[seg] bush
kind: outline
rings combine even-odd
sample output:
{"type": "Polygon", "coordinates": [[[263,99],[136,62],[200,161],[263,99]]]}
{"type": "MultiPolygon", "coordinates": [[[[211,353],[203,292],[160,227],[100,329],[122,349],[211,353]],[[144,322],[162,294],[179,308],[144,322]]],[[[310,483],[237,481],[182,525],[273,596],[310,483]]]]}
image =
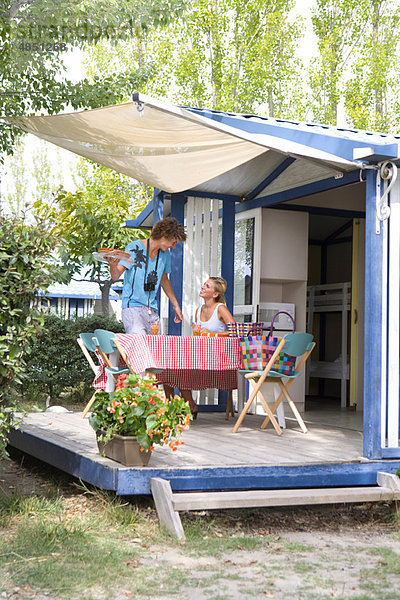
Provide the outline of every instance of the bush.
{"type": "Polygon", "coordinates": [[[93,315],[86,317],[80,317],[73,320],[67,320],[54,315],[45,315],[43,319],[43,325],[37,336],[33,346],[32,352],[27,360],[27,372],[29,376],[29,384],[24,384],[23,391],[25,398],[27,393],[35,393],[34,387],[49,396],[52,400],[70,389],[79,387],[83,382],[89,389],[94,377],[93,373],[77,342],[79,333],[92,332],[98,328],[105,329],[116,332],[124,332],[123,324],[112,317],[107,317],[99,315],[93,315]]]}
{"type": "Polygon", "coordinates": [[[16,383],[21,382],[25,371],[25,358],[31,350],[31,342],[41,322],[41,317],[31,306],[37,292],[41,288],[46,288],[48,284],[55,280],[56,267],[49,258],[55,245],[55,240],[46,228],[39,225],[27,225],[17,218],[6,217],[0,214],[0,456],[5,454],[5,436],[9,426],[9,413],[4,408],[12,405],[15,400],[12,395],[16,383]]]}

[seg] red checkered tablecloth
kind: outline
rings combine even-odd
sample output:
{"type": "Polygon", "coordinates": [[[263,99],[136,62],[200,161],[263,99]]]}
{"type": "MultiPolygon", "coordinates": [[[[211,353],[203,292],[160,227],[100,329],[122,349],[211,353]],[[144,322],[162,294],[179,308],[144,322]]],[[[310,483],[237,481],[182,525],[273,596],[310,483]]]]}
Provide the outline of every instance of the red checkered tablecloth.
{"type": "MultiPolygon", "coordinates": [[[[157,376],[162,383],[181,389],[200,390],[210,388],[225,390],[231,390],[237,388],[237,370],[241,368],[241,355],[239,347],[238,338],[220,337],[187,336],[155,336],[116,334],[119,343],[126,353],[129,364],[133,371],[137,373],[142,373],[147,369],[155,368],[163,370],[157,376]]],[[[105,382],[105,375],[101,368],[93,384],[97,388],[104,388],[105,382]]]]}

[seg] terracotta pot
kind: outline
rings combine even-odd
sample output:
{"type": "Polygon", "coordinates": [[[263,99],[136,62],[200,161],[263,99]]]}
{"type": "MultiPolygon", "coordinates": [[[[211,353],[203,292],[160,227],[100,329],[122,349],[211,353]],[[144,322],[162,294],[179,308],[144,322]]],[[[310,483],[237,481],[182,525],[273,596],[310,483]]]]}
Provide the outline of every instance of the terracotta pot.
{"type": "Polygon", "coordinates": [[[105,456],[126,466],[146,466],[148,463],[152,454],[150,450],[140,451],[141,446],[137,441],[135,436],[123,436],[116,434],[106,443],[99,441],[98,437],[103,433],[100,431],[96,433],[97,437],[97,442],[98,448],[101,454],[105,453],[105,456]]]}

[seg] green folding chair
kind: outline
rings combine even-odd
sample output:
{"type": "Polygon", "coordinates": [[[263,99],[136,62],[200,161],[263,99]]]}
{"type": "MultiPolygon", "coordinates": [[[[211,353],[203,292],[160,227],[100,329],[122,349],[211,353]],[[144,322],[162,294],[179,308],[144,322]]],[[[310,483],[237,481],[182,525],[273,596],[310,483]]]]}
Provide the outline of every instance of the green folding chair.
{"type": "MultiPolygon", "coordinates": [[[[116,378],[123,373],[130,373],[128,368],[112,367],[107,355],[107,354],[102,351],[98,340],[94,333],[80,333],[77,341],[81,348],[85,356],[95,375],[97,374],[101,364],[96,365],[91,355],[97,351],[101,356],[103,361],[106,366],[105,370],[116,378]]],[[[96,390],[83,411],[80,418],[84,418],[93,404],[98,390],[96,390]]]]}

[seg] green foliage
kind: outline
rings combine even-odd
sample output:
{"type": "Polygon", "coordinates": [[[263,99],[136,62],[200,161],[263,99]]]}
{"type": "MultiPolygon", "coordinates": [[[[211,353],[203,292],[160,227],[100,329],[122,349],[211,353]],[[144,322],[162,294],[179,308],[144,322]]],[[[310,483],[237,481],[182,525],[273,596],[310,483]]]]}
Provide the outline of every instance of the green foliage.
{"type": "Polygon", "coordinates": [[[79,333],[92,332],[98,328],[105,329],[116,332],[124,332],[122,323],[110,318],[99,315],[93,315],[86,317],[81,317],[74,320],[63,319],[55,315],[43,315],[43,325],[36,337],[31,352],[26,362],[29,385],[25,384],[27,390],[31,390],[33,385],[38,387],[53,399],[57,397],[68,388],[74,387],[83,382],[89,387],[93,381],[94,375],[77,342],[79,333]]]}
{"type": "MultiPolygon", "coordinates": [[[[77,272],[81,273],[82,277],[99,284],[102,295],[103,315],[109,314],[109,295],[111,280],[108,266],[94,259],[92,253],[102,247],[107,247],[123,249],[132,239],[132,231],[121,226],[125,221],[138,213],[150,199],[149,188],[135,183],[128,177],[101,166],[90,167],[87,161],[81,164],[78,174],[80,177],[80,189],[74,193],[59,189],[51,204],[39,199],[32,206],[39,218],[45,219],[49,226],[61,241],[59,248],[60,257],[71,278],[77,272]]],[[[144,237],[144,233],[136,229],[133,237],[144,237]]]]}
{"type": "MultiPolygon", "coordinates": [[[[78,2],[71,0],[32,0],[18,1],[0,0],[0,90],[0,114],[10,116],[37,112],[43,110],[50,114],[59,112],[71,104],[73,108],[98,107],[120,101],[134,89],[138,89],[149,76],[144,69],[127,72],[122,75],[99,76],[94,79],[74,82],[67,76],[64,62],[68,52],[105,39],[112,40],[129,39],[137,33],[150,27],[162,26],[183,9],[183,0],[94,0],[78,2]]],[[[3,124],[0,129],[0,152],[11,152],[17,130],[8,125],[3,124]]]]}
{"type": "Polygon", "coordinates": [[[400,61],[398,51],[398,47],[400,39],[400,17],[398,6],[381,0],[374,0],[367,3],[366,10],[367,25],[361,40],[359,54],[352,67],[351,77],[347,83],[344,95],[346,110],[354,126],[363,129],[371,129],[377,131],[397,131],[399,114],[396,108],[400,99],[400,82],[399,73],[400,61]]]}
{"type": "Polygon", "coordinates": [[[180,104],[224,110],[253,112],[261,110],[272,116],[290,116],[298,114],[301,94],[301,65],[295,54],[302,27],[300,19],[292,19],[289,14],[294,4],[294,0],[221,0],[211,3],[206,0],[194,0],[184,15],[171,22],[165,30],[149,32],[132,43],[122,42],[116,47],[104,44],[90,50],[90,65],[92,74],[98,68],[107,72],[124,72],[140,65],[148,71],[152,67],[154,75],[149,77],[142,88],[144,92],[166,97],[180,104]]]}
{"type": "Polygon", "coordinates": [[[314,95],[312,104],[313,120],[325,123],[337,124],[337,111],[341,93],[340,85],[343,71],[353,45],[358,43],[365,24],[364,4],[363,0],[317,0],[312,19],[314,31],[316,35],[319,53],[317,57],[313,60],[310,81],[312,91],[314,95]]]}
{"type": "Polygon", "coordinates": [[[41,317],[31,306],[39,289],[44,288],[54,279],[57,270],[48,257],[55,246],[55,239],[41,226],[28,226],[18,219],[8,218],[0,214],[0,455],[5,453],[5,439],[10,423],[10,412],[5,409],[13,404],[12,392],[16,383],[20,382],[25,373],[25,360],[32,350],[33,339],[42,321],[41,317]]]}
{"type": "MultiPolygon", "coordinates": [[[[150,199],[149,187],[138,184],[128,177],[102,166],[90,166],[87,161],[83,161],[78,171],[80,189],[74,193],[59,189],[51,203],[41,198],[32,204],[37,218],[47,221],[50,230],[61,240],[58,249],[61,260],[70,278],[77,272],[81,273],[81,278],[98,283],[102,294],[102,311],[104,315],[109,315],[109,293],[112,282],[108,265],[95,260],[92,253],[102,247],[107,247],[123,249],[133,238],[131,230],[123,228],[122,224],[128,219],[134,217],[150,199]]],[[[133,237],[144,237],[144,233],[136,229],[133,237]]]]}
{"type": "Polygon", "coordinates": [[[315,33],[317,37],[319,55],[313,60],[310,81],[312,96],[310,108],[315,121],[336,125],[339,104],[343,99],[347,115],[353,127],[383,131],[389,131],[395,124],[394,114],[399,94],[399,79],[398,75],[399,59],[397,50],[400,37],[400,19],[397,2],[382,0],[317,0],[312,19],[315,33]]]}
{"type": "Polygon", "coordinates": [[[109,393],[102,391],[97,393],[89,421],[95,431],[103,431],[100,441],[109,441],[114,434],[125,436],[136,436],[137,442],[147,450],[153,450],[154,444],[169,445],[175,451],[180,443],[179,438],[182,431],[188,429],[191,413],[189,406],[182,397],[176,396],[167,399],[164,392],[159,389],[153,380],[132,375],[119,375],[116,391],[109,393]]]}
{"type": "Polygon", "coordinates": [[[34,335],[42,321],[41,316],[30,307],[36,295],[40,288],[45,288],[55,277],[56,267],[50,263],[49,256],[55,245],[55,239],[42,226],[29,226],[16,219],[10,219],[0,215],[0,339],[0,401],[3,402],[8,396],[10,385],[15,381],[19,381],[24,369],[24,359],[31,351],[31,346],[34,335]]]}

